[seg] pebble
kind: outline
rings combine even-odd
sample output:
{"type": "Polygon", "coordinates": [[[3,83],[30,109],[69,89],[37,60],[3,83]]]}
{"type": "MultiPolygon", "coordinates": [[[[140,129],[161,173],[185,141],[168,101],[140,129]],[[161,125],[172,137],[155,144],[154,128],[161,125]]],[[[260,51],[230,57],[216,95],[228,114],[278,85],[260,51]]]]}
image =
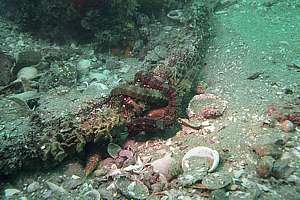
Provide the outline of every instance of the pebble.
{"type": "Polygon", "coordinates": [[[46,182],[46,183],[50,190],[55,193],[59,193],[64,194],[62,193],[67,193],[67,191],[63,188],[62,187],[55,184],[51,182],[47,181],[46,182]]]}
{"type": "Polygon", "coordinates": [[[256,167],[256,171],[257,175],[263,178],[267,178],[271,175],[273,167],[275,160],[270,156],[264,156],[266,157],[262,157],[258,162],[256,167]]]}
{"type": "Polygon", "coordinates": [[[106,67],[109,69],[117,69],[121,67],[121,65],[120,61],[112,59],[108,59],[106,62],[106,67]]]}
{"type": "Polygon", "coordinates": [[[99,169],[98,169],[94,171],[94,175],[97,177],[99,177],[103,176],[107,174],[107,170],[106,170],[103,168],[99,169]]]}
{"type": "Polygon", "coordinates": [[[286,177],[290,174],[288,173],[291,172],[290,167],[288,165],[288,161],[286,160],[278,160],[276,161],[275,161],[272,172],[272,176],[278,179],[286,177]]]}
{"type": "Polygon", "coordinates": [[[82,76],[86,75],[89,71],[89,69],[91,66],[91,61],[87,59],[83,59],[79,61],[77,65],[77,70],[78,74],[82,76]]]}
{"type": "Polygon", "coordinates": [[[17,189],[6,189],[4,192],[6,199],[12,198],[13,196],[19,194],[21,191],[17,189]]]}
{"type": "Polygon", "coordinates": [[[282,150],[281,150],[279,145],[271,143],[272,144],[269,144],[254,146],[253,149],[256,154],[261,157],[267,156],[271,156],[276,159],[280,158],[282,154],[282,150]]]}
{"type": "Polygon", "coordinates": [[[299,186],[300,186],[300,177],[296,175],[292,174],[294,175],[290,175],[287,179],[288,182],[295,184],[299,186]]]}
{"type": "Polygon", "coordinates": [[[27,192],[30,193],[37,191],[40,187],[40,186],[39,182],[35,182],[37,181],[33,182],[27,187],[27,192]]]}
{"type": "Polygon", "coordinates": [[[243,175],[245,171],[242,169],[241,170],[237,170],[233,172],[234,176],[234,178],[238,179],[243,175]]]}
{"type": "Polygon", "coordinates": [[[281,129],[285,132],[291,132],[295,130],[295,126],[292,122],[288,120],[284,120],[284,121],[280,123],[280,125],[281,129]]]}
{"type": "Polygon", "coordinates": [[[72,178],[68,180],[64,183],[64,187],[69,190],[73,190],[75,189],[82,184],[81,180],[77,179],[72,179],[72,178]]]}
{"type": "Polygon", "coordinates": [[[98,191],[94,189],[90,190],[92,191],[88,191],[87,194],[86,192],[84,196],[88,199],[100,200],[101,199],[101,195],[100,195],[99,191],[98,191]]]}
{"type": "Polygon", "coordinates": [[[26,50],[28,51],[23,51],[16,54],[16,65],[21,67],[25,67],[35,65],[39,63],[41,61],[42,57],[41,53],[38,51],[30,50],[26,50]]]}

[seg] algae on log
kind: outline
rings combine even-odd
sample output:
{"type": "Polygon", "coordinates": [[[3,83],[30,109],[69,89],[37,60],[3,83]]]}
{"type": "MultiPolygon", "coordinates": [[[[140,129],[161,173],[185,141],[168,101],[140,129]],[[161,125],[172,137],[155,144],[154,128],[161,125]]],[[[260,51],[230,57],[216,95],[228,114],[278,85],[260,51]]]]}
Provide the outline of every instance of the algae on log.
{"type": "MultiPolygon", "coordinates": [[[[0,100],[1,118],[1,131],[0,135],[1,139],[0,150],[0,175],[11,174],[17,170],[34,166],[35,160],[44,160],[43,162],[47,167],[53,163],[58,163],[68,157],[73,157],[82,154],[86,149],[87,144],[92,143],[98,144],[111,142],[113,138],[114,134],[120,134],[125,124],[132,116],[124,116],[122,109],[122,104],[111,106],[104,102],[100,102],[94,98],[82,95],[76,88],[56,88],[40,96],[39,106],[33,113],[20,102],[16,102],[9,100],[0,100]]],[[[176,49],[172,52],[169,52],[162,65],[157,65],[148,70],[149,73],[159,73],[163,71],[176,91],[178,110],[183,110],[187,95],[191,90],[192,85],[200,69],[200,63],[206,49],[205,44],[208,38],[208,21],[211,11],[211,7],[207,8],[205,4],[195,0],[191,2],[190,6],[187,10],[186,25],[190,28],[185,30],[190,32],[189,42],[182,44],[182,39],[177,37],[178,41],[170,40],[169,49],[176,49]]]]}
{"type": "Polygon", "coordinates": [[[29,166],[33,160],[38,158],[40,156],[36,145],[38,141],[38,137],[31,127],[30,119],[31,113],[27,106],[19,102],[7,99],[2,99],[0,102],[1,117],[0,118],[0,175],[10,174],[24,166],[29,166]]]}

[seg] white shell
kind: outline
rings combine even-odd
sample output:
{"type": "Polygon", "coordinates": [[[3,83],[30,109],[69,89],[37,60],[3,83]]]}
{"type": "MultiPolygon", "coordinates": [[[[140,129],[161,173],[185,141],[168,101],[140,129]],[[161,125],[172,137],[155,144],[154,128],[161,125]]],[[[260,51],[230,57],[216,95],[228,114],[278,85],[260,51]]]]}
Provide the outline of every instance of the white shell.
{"type": "Polygon", "coordinates": [[[187,152],[184,156],[182,160],[182,168],[183,170],[188,168],[188,162],[187,160],[192,157],[202,157],[209,158],[213,160],[213,164],[212,165],[208,171],[208,172],[212,172],[218,167],[220,159],[219,153],[216,151],[210,148],[202,146],[198,146],[198,147],[193,148],[187,152]]]}

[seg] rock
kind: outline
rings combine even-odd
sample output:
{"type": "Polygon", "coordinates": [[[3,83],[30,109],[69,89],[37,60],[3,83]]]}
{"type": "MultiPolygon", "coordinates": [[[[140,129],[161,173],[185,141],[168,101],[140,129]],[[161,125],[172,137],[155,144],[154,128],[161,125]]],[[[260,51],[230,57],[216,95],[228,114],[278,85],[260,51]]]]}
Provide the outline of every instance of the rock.
{"type": "Polygon", "coordinates": [[[13,68],[14,64],[14,59],[10,56],[3,53],[0,53],[0,72],[1,70],[0,77],[0,86],[4,86],[8,85],[12,78],[11,69],[13,68]]]}
{"type": "Polygon", "coordinates": [[[162,46],[156,46],[154,49],[155,54],[160,58],[163,59],[167,57],[168,53],[168,49],[166,47],[162,46]]]}
{"type": "Polygon", "coordinates": [[[26,104],[27,101],[37,100],[40,96],[38,92],[35,90],[31,90],[33,91],[24,91],[26,92],[16,94],[10,95],[7,97],[13,100],[17,99],[22,101],[26,104]]]}
{"type": "Polygon", "coordinates": [[[253,150],[258,156],[262,157],[266,156],[270,156],[274,158],[275,159],[277,159],[281,157],[282,153],[282,151],[279,145],[273,143],[271,144],[261,145],[255,146],[254,145],[253,150]]]}
{"type": "Polygon", "coordinates": [[[16,63],[17,68],[15,69],[13,69],[18,71],[17,67],[25,67],[35,65],[39,63],[41,61],[42,57],[41,53],[38,51],[31,50],[27,50],[25,51],[24,51],[17,53],[15,57],[16,57],[16,63]]]}
{"type": "Polygon", "coordinates": [[[239,200],[243,199],[252,200],[257,200],[257,197],[253,194],[250,192],[235,191],[235,192],[230,193],[229,198],[231,200],[239,200]]]}
{"type": "Polygon", "coordinates": [[[132,181],[124,177],[119,177],[116,182],[117,189],[118,188],[121,192],[121,193],[130,198],[135,199],[141,200],[146,199],[149,195],[149,191],[147,187],[141,182],[136,181],[132,181]]]}
{"type": "Polygon", "coordinates": [[[19,194],[21,191],[17,189],[5,189],[4,192],[5,198],[8,199],[12,198],[13,196],[19,194]]]}
{"type": "Polygon", "coordinates": [[[100,169],[98,169],[94,171],[94,175],[97,177],[101,177],[106,175],[108,171],[106,169],[102,168],[100,169]]]}
{"type": "Polygon", "coordinates": [[[120,61],[119,61],[115,59],[111,58],[111,59],[106,60],[106,68],[109,69],[118,69],[122,66],[121,65],[120,61]]]}
{"type": "Polygon", "coordinates": [[[169,181],[172,178],[171,173],[171,168],[173,163],[174,165],[175,160],[170,156],[172,155],[168,153],[162,158],[156,160],[151,163],[152,167],[153,167],[154,171],[160,174],[163,174],[169,181]]]}
{"type": "Polygon", "coordinates": [[[216,118],[222,115],[226,109],[227,108],[227,104],[228,102],[213,94],[206,93],[204,94],[195,95],[189,103],[187,110],[189,118],[190,119],[201,119],[199,120],[206,119],[211,119],[216,118]]]}
{"type": "Polygon", "coordinates": [[[109,143],[107,149],[107,153],[113,158],[119,157],[118,156],[119,152],[121,151],[121,147],[118,145],[113,143],[109,143]]]}
{"type": "Polygon", "coordinates": [[[101,196],[99,192],[100,191],[98,191],[94,189],[90,190],[92,191],[89,191],[83,195],[87,198],[86,199],[101,200],[101,196]]]}
{"type": "Polygon", "coordinates": [[[215,190],[227,187],[228,186],[232,183],[232,178],[229,174],[222,172],[218,172],[209,174],[203,179],[202,183],[207,189],[211,190],[215,190]]]}
{"type": "Polygon", "coordinates": [[[239,169],[241,170],[237,170],[233,171],[233,174],[235,179],[239,179],[245,172],[245,170],[243,169],[239,169]]]}
{"type": "Polygon", "coordinates": [[[40,186],[39,182],[35,182],[37,181],[33,182],[29,185],[28,184],[27,191],[29,193],[31,193],[37,191],[40,187],[40,186]]]}
{"type": "Polygon", "coordinates": [[[226,196],[226,191],[223,189],[217,189],[219,190],[215,190],[211,192],[210,197],[211,200],[225,200],[229,199],[227,195],[226,196]]]}
{"type": "Polygon", "coordinates": [[[77,67],[77,72],[79,76],[86,76],[84,75],[88,74],[89,70],[92,65],[90,60],[86,59],[82,59],[78,62],[77,67]]]}
{"type": "Polygon", "coordinates": [[[54,193],[50,190],[47,190],[43,192],[42,195],[43,199],[50,199],[53,194],[54,193]]]}
{"type": "Polygon", "coordinates": [[[67,193],[67,192],[64,188],[53,183],[52,182],[46,181],[46,183],[50,190],[54,193],[63,194],[67,193]]]}
{"type": "Polygon", "coordinates": [[[98,82],[92,82],[91,84],[87,86],[87,87],[83,92],[84,95],[97,98],[98,97],[102,97],[104,95],[109,93],[109,89],[108,86],[102,83],[98,82]]]}
{"type": "Polygon", "coordinates": [[[293,123],[294,122],[292,122],[288,120],[284,120],[284,121],[280,123],[280,128],[285,132],[290,132],[294,131],[296,127],[293,123]]]}
{"type": "Polygon", "coordinates": [[[195,184],[197,182],[201,181],[207,174],[207,169],[196,169],[192,170],[185,172],[181,175],[180,175],[178,179],[180,184],[184,187],[187,186],[195,184]]]}
{"type": "Polygon", "coordinates": [[[72,162],[74,163],[69,163],[67,166],[65,171],[64,174],[68,176],[73,176],[74,174],[77,175],[83,175],[83,168],[81,164],[77,162],[72,162]]]}
{"type": "Polygon", "coordinates": [[[287,179],[288,182],[294,184],[298,186],[300,186],[300,177],[294,174],[292,175],[290,175],[287,179]]]}
{"type": "Polygon", "coordinates": [[[269,156],[265,156],[261,158],[258,162],[256,167],[256,171],[257,175],[263,178],[267,178],[271,176],[272,171],[273,167],[275,161],[273,157],[269,156]]]}
{"type": "Polygon", "coordinates": [[[286,177],[291,173],[290,167],[288,165],[288,160],[279,160],[275,161],[272,171],[272,176],[278,179],[286,177]]]}
{"type": "Polygon", "coordinates": [[[65,188],[69,190],[73,190],[75,189],[82,184],[82,181],[78,179],[74,179],[72,178],[70,179],[69,179],[63,184],[65,188]]]}

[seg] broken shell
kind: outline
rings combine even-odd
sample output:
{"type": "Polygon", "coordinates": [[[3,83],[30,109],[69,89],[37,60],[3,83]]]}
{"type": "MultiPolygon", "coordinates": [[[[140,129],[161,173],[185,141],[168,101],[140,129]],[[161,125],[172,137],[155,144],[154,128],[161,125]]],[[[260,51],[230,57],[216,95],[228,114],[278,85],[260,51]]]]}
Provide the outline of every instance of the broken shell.
{"type": "Polygon", "coordinates": [[[198,147],[193,148],[187,152],[184,156],[182,160],[182,169],[186,172],[189,167],[189,159],[193,157],[202,157],[207,158],[213,161],[213,163],[208,171],[208,172],[212,172],[218,167],[220,159],[219,153],[216,151],[210,148],[202,146],[198,146],[198,147]]]}

